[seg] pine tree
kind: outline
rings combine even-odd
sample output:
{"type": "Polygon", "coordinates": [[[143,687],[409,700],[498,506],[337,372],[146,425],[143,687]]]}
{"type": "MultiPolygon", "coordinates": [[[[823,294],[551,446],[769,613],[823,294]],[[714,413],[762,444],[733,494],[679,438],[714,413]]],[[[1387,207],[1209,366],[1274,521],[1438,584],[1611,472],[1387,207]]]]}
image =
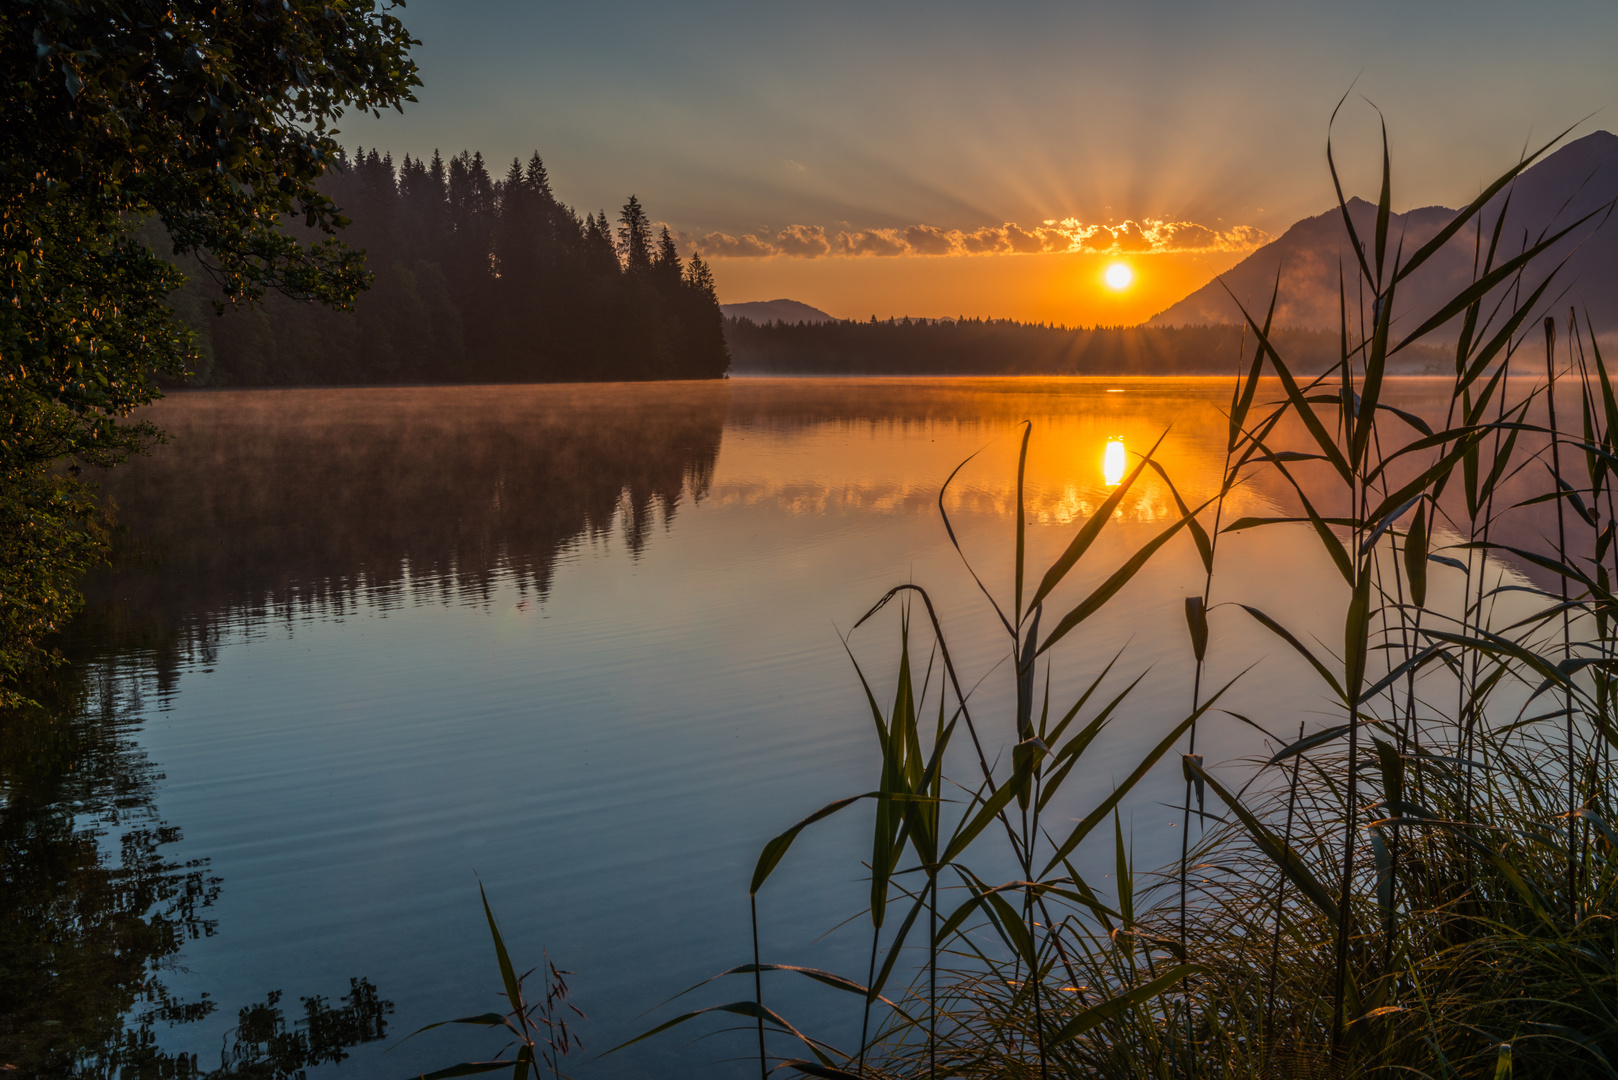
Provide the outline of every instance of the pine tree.
{"type": "Polygon", "coordinates": [[[619,252],[628,271],[644,273],[652,268],[652,238],[650,224],[637,196],[631,195],[628,202],[623,207],[619,218],[618,243],[619,252]]]}
{"type": "Polygon", "coordinates": [[[711,269],[699,255],[693,254],[685,271],[684,280],[687,286],[700,295],[716,304],[718,303],[715,282],[711,269]]]}
{"type": "Polygon", "coordinates": [[[675,244],[667,227],[664,226],[661,231],[656,253],[653,263],[653,268],[659,278],[670,283],[680,282],[682,275],[682,268],[675,244]]]}
{"type": "Polygon", "coordinates": [[[526,181],[530,189],[544,201],[554,202],[555,198],[549,182],[548,173],[538,152],[534,151],[527,166],[526,181]]]}
{"type": "Polygon", "coordinates": [[[609,272],[615,278],[620,270],[619,256],[615,248],[605,210],[589,219],[585,240],[585,257],[589,271],[598,275],[609,272]]]}
{"type": "Polygon", "coordinates": [[[440,202],[446,201],[448,196],[448,188],[447,169],[438,149],[435,148],[430,166],[428,170],[428,176],[434,188],[440,202]]]}
{"type": "Polygon", "coordinates": [[[700,258],[681,259],[670,229],[654,229],[636,197],[625,206],[618,231],[604,210],[583,218],[556,199],[541,157],[513,160],[498,180],[491,180],[479,154],[405,158],[397,171],[378,148],[342,156],[345,171],[331,179],[329,193],[355,219],[353,236],[364,239],[376,284],[354,312],[330,316],[273,296],[261,311],[224,320],[208,331],[218,358],[211,385],[319,383],[677,379],[723,376],[729,363],[712,271],[700,258]]]}

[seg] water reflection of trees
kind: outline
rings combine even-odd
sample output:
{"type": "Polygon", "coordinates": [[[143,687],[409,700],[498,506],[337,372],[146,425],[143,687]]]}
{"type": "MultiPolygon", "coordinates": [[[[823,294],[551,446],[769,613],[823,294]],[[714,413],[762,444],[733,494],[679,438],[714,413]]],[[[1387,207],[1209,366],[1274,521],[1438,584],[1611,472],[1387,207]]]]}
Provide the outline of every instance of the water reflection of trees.
{"type": "Polygon", "coordinates": [[[724,384],[646,384],[634,386],[523,386],[195,393],[174,396],[149,414],[170,433],[170,444],[104,478],[125,540],[120,566],[90,580],[81,636],[125,648],[156,650],[160,679],[166,679],[179,652],[211,649],[220,628],[236,620],[294,617],[302,612],[344,610],[360,598],[384,608],[430,596],[438,602],[482,602],[502,577],[544,597],[558,558],[578,542],[620,530],[630,553],[638,555],[659,522],[668,522],[685,498],[700,499],[711,481],[727,404],[724,384]]]}
{"type": "Polygon", "coordinates": [[[724,386],[649,385],[637,387],[511,387],[177,395],[153,413],[172,438],[152,456],[105,478],[120,524],[115,564],[87,584],[87,606],[63,643],[74,664],[50,674],[31,692],[41,705],[0,715],[0,1064],[27,1076],[288,1077],[346,1056],[348,1047],[382,1037],[392,1007],[365,978],[353,980],[344,995],[283,1001],[279,991],[238,1011],[217,1061],[166,1048],[185,1039],[162,1032],[215,1014],[213,999],[180,1000],[163,982],[187,942],[216,932],[210,910],[221,886],[204,861],[176,857],[181,834],[157,809],[162,775],[139,747],[140,696],[153,682],[163,693],[186,654],[206,661],[222,627],[240,621],[346,609],[360,601],[390,606],[426,596],[437,602],[481,602],[503,576],[542,596],[549,589],[557,559],[576,543],[618,531],[636,557],[686,498],[700,498],[710,484],[725,414],[724,386]]]}
{"type": "Polygon", "coordinates": [[[170,1077],[213,1076],[295,1077],[311,1065],[342,1059],[350,1046],[382,1037],[392,1007],[367,980],[357,979],[335,1005],[322,997],[300,999],[301,1015],[289,1018],[278,993],[240,1010],[215,1070],[192,1054],[163,1048],[160,1031],[210,1016],[216,1003],[206,995],[190,1001],[171,995],[162,974],[177,962],[187,942],[216,932],[210,911],[222,885],[203,860],[183,860],[173,855],[181,830],[161,818],[156,799],[162,776],[139,747],[119,678],[108,664],[61,668],[30,688],[39,705],[0,713],[0,987],[0,1068],[30,1077],[170,1077]]]}

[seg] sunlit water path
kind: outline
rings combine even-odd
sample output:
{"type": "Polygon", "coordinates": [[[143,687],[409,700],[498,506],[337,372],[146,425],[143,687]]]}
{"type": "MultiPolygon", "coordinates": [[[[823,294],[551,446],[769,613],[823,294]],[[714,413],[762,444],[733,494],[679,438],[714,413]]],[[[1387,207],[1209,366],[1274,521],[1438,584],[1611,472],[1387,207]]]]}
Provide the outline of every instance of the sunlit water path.
{"type": "MultiPolygon", "coordinates": [[[[548,956],[571,971],[587,1052],[598,1052],[672,1014],[663,999],[749,956],[746,883],[765,840],[832,798],[873,788],[878,755],[862,693],[840,638],[889,586],[914,581],[931,591],[963,672],[982,683],[980,722],[994,744],[1008,747],[1006,636],[953,550],[938,515],[939,485],[972,453],[944,502],[975,568],[998,597],[1009,594],[1018,424],[1034,421],[1026,496],[1033,578],[1116,484],[1120,444],[1133,456],[1167,433],[1158,456],[1189,502],[1209,497],[1223,468],[1225,384],[1219,381],[963,380],[734,380],[727,384],[227,392],[176,395],[149,412],[173,441],[106,480],[122,526],[120,565],[94,579],[75,643],[87,703],[78,719],[116,750],[75,759],[79,787],[8,777],[8,815],[78,813],[78,829],[116,815],[103,847],[145,814],[179,830],[161,851],[190,868],[199,899],[161,980],[177,999],[215,1001],[211,1015],[152,1028],[158,1044],[215,1067],[243,1006],[279,989],[291,1020],[303,995],[338,999],[362,976],[393,1006],[385,1037],[316,1075],[402,1077],[498,1049],[498,1038],[427,1034],[382,1057],[380,1051],[423,1023],[497,1008],[498,979],[473,876],[480,875],[521,965],[548,956]]],[[[1113,687],[1151,670],[1078,779],[1066,817],[1098,800],[1189,707],[1190,654],[1181,603],[1203,585],[1192,545],[1177,538],[1107,610],[1058,650],[1051,695],[1062,706],[1120,650],[1113,687]]],[[[860,909],[867,812],[851,812],[806,834],[760,896],[765,959],[863,973],[862,936],[823,933],[860,909]]],[[[1261,605],[1300,634],[1340,639],[1341,600],[1320,549],[1301,531],[1277,528],[1227,536],[1214,595],[1261,605]]],[[[1276,639],[1226,611],[1215,614],[1211,682],[1257,664],[1225,702],[1275,732],[1328,723],[1334,714],[1276,639]]],[[[1178,514],[1167,486],[1150,474],[1128,495],[1077,580],[1051,601],[1071,603],[1178,514]]],[[[745,1038],[690,1029],[574,1069],[585,1076],[681,1075],[749,1052],[745,1038]]],[[[1126,804],[1125,821],[1140,865],[1161,865],[1178,853],[1178,768],[1163,768],[1126,804]]],[[[879,695],[889,692],[898,643],[897,613],[887,613],[849,638],[879,695]]],[[[768,986],[773,1004],[836,1040],[850,1032],[826,1021],[838,996],[783,982],[768,986]]],[[[1230,718],[1210,717],[1198,749],[1231,767],[1264,739],[1230,718]]],[[[1271,512],[1281,493],[1251,486],[1234,495],[1226,515],[1271,512]]],[[[696,994],[696,1005],[748,995],[740,985],[696,994]]],[[[1434,407],[1417,381],[1400,390],[1414,407],[1434,407]]],[[[741,1075],[753,1065],[731,1063],[705,1075],[741,1075]]]]}

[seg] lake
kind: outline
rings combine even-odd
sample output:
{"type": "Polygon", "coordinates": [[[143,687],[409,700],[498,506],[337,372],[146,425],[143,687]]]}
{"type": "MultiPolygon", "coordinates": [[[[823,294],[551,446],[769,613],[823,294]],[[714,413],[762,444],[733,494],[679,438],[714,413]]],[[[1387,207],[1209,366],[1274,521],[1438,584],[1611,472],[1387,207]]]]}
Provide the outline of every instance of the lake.
{"type": "MultiPolygon", "coordinates": [[[[170,442],[103,479],[117,510],[116,563],[90,580],[54,710],[10,732],[3,754],[10,1000],[68,1022],[39,1040],[96,1045],[142,1014],[152,1055],[190,1052],[208,1069],[252,1032],[251,1004],[278,1005],[290,1025],[316,996],[360,1043],[311,1075],[403,1077],[499,1049],[494,1035],[432,1031],[382,1055],[420,1025],[504,1006],[477,886],[481,879],[521,969],[549,959],[568,971],[586,1053],[570,1063],[581,1076],[751,1075],[748,1037],[720,1022],[673,1031],[597,1063],[587,1058],[678,1012],[666,998],[750,957],[747,882],[765,841],[830,800],[874,788],[879,754],[851,651],[879,697],[891,696],[900,636],[897,606],[852,629],[890,586],[916,582],[931,594],[993,749],[1010,750],[1008,638],[952,546],[939,515],[940,485],[971,454],[943,500],[963,550],[996,597],[1010,595],[1020,423],[1033,422],[1025,497],[1032,581],[1113,488],[1109,442],[1139,453],[1164,436],[1158,457],[1187,502],[1209,498],[1223,471],[1225,380],[734,380],[708,383],[178,393],[146,412],[170,442]],[[132,1000],[143,970],[156,966],[165,995],[132,1000]],[[46,936],[67,960],[38,971],[46,936]]],[[[1182,601],[1204,587],[1197,551],[1181,534],[1103,611],[1055,650],[1050,697],[1062,707],[1117,656],[1107,688],[1149,673],[1102,736],[1055,817],[1078,818],[1190,709],[1192,666],[1182,601]]],[[[838,924],[862,911],[870,810],[852,809],[806,832],[758,896],[764,959],[863,974],[863,933],[838,924]]],[[[1226,533],[1212,597],[1259,605],[1300,636],[1341,641],[1341,586],[1306,526],[1226,533]]],[[[1221,704],[1286,735],[1337,719],[1296,656],[1234,608],[1214,611],[1210,684],[1253,666],[1221,704]]],[[[1130,491],[1076,575],[1049,603],[1064,610],[1179,515],[1168,485],[1149,472],[1130,491]]],[[[1122,820],[1139,866],[1160,866],[1179,854],[1181,771],[1170,761],[1126,801],[1122,820]]],[[[850,1011],[838,993],[779,975],[765,986],[772,1005],[836,1042],[848,1038],[850,1011]]],[[[1235,776],[1267,740],[1235,718],[1209,715],[1197,749],[1235,776]]],[[[1226,519],[1292,505],[1269,479],[1234,493],[1226,519]]],[[[1409,407],[1442,415],[1439,385],[1410,379],[1397,392],[1409,407]]],[[[1112,857],[1110,834],[1079,858],[1102,885],[1112,857]]],[[[749,996],[751,982],[696,991],[689,1007],[749,996]]],[[[929,642],[918,619],[911,633],[922,662],[929,642]]]]}

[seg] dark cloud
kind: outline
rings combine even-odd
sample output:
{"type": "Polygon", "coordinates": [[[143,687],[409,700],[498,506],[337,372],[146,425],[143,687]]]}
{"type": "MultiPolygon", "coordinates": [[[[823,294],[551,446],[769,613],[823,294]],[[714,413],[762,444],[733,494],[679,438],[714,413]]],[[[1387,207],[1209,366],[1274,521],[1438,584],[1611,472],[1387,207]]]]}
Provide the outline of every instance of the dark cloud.
{"type": "Polygon", "coordinates": [[[1005,229],[984,227],[972,232],[959,234],[959,243],[962,249],[971,254],[988,254],[1005,252],[1013,249],[1005,229]]]}
{"type": "Polygon", "coordinates": [[[892,229],[879,229],[839,233],[836,238],[844,254],[858,256],[866,255],[879,256],[898,256],[906,253],[908,248],[903,238],[892,229]]]}
{"type": "Polygon", "coordinates": [[[1055,253],[1077,250],[1082,233],[1082,227],[1076,220],[1070,218],[1060,222],[1054,221],[1047,221],[1040,227],[1033,230],[1041,242],[1041,248],[1044,252],[1055,253]]]}
{"type": "Polygon", "coordinates": [[[831,245],[823,226],[788,225],[774,236],[750,234],[737,237],[717,232],[707,234],[694,245],[702,253],[711,257],[728,258],[754,258],[781,255],[798,258],[815,258],[831,253],[831,245]]]}
{"type": "Polygon", "coordinates": [[[822,226],[790,225],[778,233],[775,239],[775,244],[780,253],[794,257],[813,258],[829,254],[832,247],[822,226]]]}
{"type": "Polygon", "coordinates": [[[1126,221],[1112,229],[1114,248],[1121,253],[1143,253],[1161,249],[1155,245],[1155,232],[1149,235],[1138,222],[1126,221]]]}
{"type": "Polygon", "coordinates": [[[762,257],[778,254],[770,240],[762,240],[751,233],[738,237],[715,231],[704,236],[697,244],[698,250],[704,255],[721,258],[739,258],[762,257]]]}
{"type": "Polygon", "coordinates": [[[952,253],[956,248],[953,234],[929,225],[915,225],[904,229],[904,238],[912,253],[922,255],[947,255],[952,253]]]}
{"type": "Polygon", "coordinates": [[[1217,231],[1195,223],[1180,222],[1161,224],[1157,230],[1159,245],[1163,250],[1206,250],[1220,247],[1221,236],[1217,231]]]}
{"type": "Polygon", "coordinates": [[[1008,223],[1002,230],[1009,248],[1015,253],[1036,253],[1042,251],[1044,247],[1043,240],[1035,233],[1026,231],[1014,224],[1008,223]]]}

